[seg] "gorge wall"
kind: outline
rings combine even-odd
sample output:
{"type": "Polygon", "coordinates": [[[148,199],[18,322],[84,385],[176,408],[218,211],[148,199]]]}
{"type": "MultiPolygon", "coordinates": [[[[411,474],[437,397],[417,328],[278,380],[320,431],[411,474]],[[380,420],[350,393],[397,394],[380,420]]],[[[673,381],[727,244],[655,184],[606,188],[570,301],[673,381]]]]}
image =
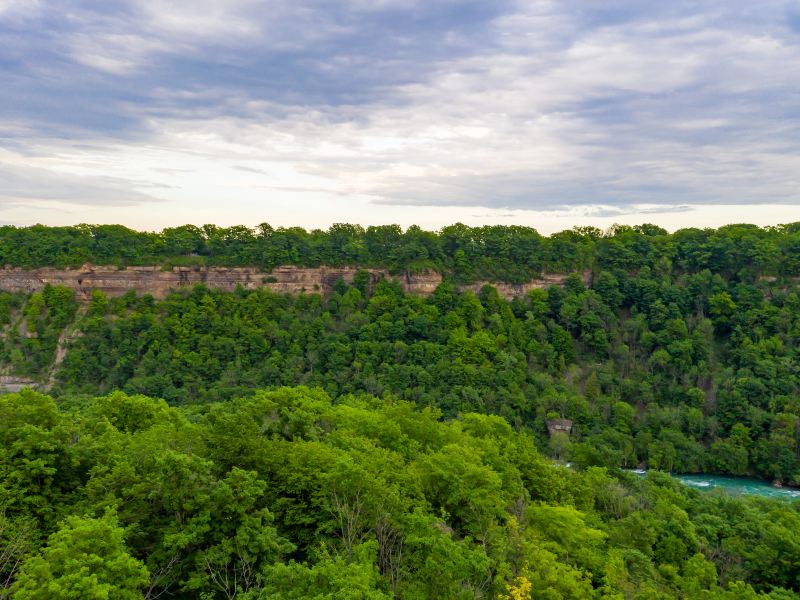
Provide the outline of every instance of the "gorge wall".
{"type": "MultiPolygon", "coordinates": [[[[131,266],[123,268],[87,264],[77,269],[44,268],[29,270],[7,267],[0,270],[0,290],[29,293],[41,290],[47,284],[64,286],[74,290],[81,301],[88,301],[94,288],[111,297],[120,296],[131,290],[139,294],[147,293],[158,299],[163,298],[171,291],[201,283],[211,288],[232,291],[238,286],[248,289],[266,287],[280,293],[313,293],[330,294],[339,277],[350,284],[359,269],[352,267],[335,268],[331,267],[303,268],[288,266],[278,267],[267,273],[256,268],[192,267],[176,267],[165,271],[159,266],[131,266]]],[[[426,295],[431,294],[442,281],[441,274],[434,272],[393,276],[381,269],[363,269],[369,272],[373,284],[383,277],[398,281],[406,293],[426,295]]],[[[504,283],[492,283],[501,297],[508,299],[523,295],[532,289],[564,284],[567,274],[548,274],[541,278],[519,285],[504,283]]],[[[461,288],[476,291],[489,282],[478,282],[461,288]]],[[[584,280],[588,282],[589,273],[584,273],[584,280]]]]}

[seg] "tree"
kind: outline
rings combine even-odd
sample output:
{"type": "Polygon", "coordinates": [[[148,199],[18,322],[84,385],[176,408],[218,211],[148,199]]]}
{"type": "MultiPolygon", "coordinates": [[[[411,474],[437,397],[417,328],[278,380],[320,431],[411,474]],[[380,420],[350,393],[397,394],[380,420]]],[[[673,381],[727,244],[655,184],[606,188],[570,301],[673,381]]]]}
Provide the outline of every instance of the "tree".
{"type": "Polygon", "coordinates": [[[335,556],[324,545],[315,550],[315,562],[311,565],[294,563],[274,565],[266,571],[265,584],[262,594],[259,598],[269,598],[277,600],[389,600],[389,596],[379,588],[379,576],[371,560],[374,550],[374,545],[365,545],[356,548],[354,561],[335,556]]]}
{"type": "Polygon", "coordinates": [[[9,591],[15,580],[17,574],[25,556],[35,548],[34,543],[36,532],[34,525],[29,520],[8,518],[5,514],[0,513],[0,598],[6,598],[9,591]]]}
{"type": "Polygon", "coordinates": [[[128,553],[124,543],[124,531],[118,524],[116,516],[110,512],[100,518],[82,517],[68,517],[57,531],[48,538],[47,545],[42,552],[29,558],[23,563],[19,577],[13,589],[15,600],[129,600],[140,599],[149,577],[146,567],[128,553]]]}

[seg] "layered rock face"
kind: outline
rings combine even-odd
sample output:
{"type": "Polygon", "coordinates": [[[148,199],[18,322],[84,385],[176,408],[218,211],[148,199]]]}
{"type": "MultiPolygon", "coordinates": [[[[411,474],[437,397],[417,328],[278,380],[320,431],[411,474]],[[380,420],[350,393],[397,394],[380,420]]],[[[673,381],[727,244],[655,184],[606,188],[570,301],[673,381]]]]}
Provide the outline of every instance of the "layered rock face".
{"type": "MultiPolygon", "coordinates": [[[[468,289],[478,293],[482,287],[488,284],[496,288],[499,296],[507,300],[523,296],[534,289],[544,289],[552,285],[563,286],[569,274],[544,274],[541,279],[536,279],[520,284],[480,282],[461,287],[464,289],[468,289]]],[[[591,277],[589,271],[581,274],[583,280],[585,285],[589,285],[591,277]]]]}
{"type": "MultiPolygon", "coordinates": [[[[255,268],[194,267],[175,267],[170,270],[163,270],[158,266],[133,266],[122,268],[86,264],[78,269],[65,269],[45,268],[30,270],[7,268],[0,270],[0,290],[29,293],[41,290],[47,284],[64,286],[74,290],[79,299],[88,301],[94,288],[111,297],[120,296],[131,290],[139,294],[149,294],[158,299],[165,298],[170,291],[202,283],[210,288],[232,291],[238,286],[248,289],[267,287],[277,292],[294,294],[311,293],[330,294],[339,278],[350,284],[359,269],[351,267],[336,268],[330,267],[310,268],[278,267],[267,273],[255,268]]],[[[393,276],[382,270],[366,269],[373,284],[383,277],[398,281],[406,293],[425,295],[431,294],[442,281],[441,275],[434,272],[393,276]]],[[[554,274],[519,285],[502,283],[492,284],[505,299],[523,295],[532,289],[564,284],[567,275],[554,274]]],[[[487,281],[463,287],[477,292],[487,281]]]]}
{"type": "Polygon", "coordinates": [[[7,392],[18,392],[27,387],[34,387],[37,383],[31,379],[10,375],[0,375],[0,393],[7,392]]]}

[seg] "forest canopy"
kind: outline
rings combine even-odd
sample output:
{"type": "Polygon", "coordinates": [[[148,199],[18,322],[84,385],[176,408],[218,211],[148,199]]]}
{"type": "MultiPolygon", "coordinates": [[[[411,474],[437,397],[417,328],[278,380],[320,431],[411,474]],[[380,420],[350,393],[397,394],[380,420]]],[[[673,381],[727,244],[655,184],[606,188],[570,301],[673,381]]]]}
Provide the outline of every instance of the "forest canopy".
{"type": "Polygon", "coordinates": [[[445,280],[429,297],[405,294],[397,283],[383,280],[370,289],[359,276],[349,285],[340,281],[327,298],[317,294],[283,295],[265,288],[227,292],[200,287],[178,291],[160,302],[145,294],[108,298],[95,289],[89,303],[79,303],[70,289],[49,286],[31,295],[0,293],[0,368],[50,391],[56,397],[105,394],[116,390],[162,398],[174,406],[223,401],[266,387],[308,385],[322,388],[334,398],[350,394],[389,395],[443,411],[448,418],[467,412],[497,414],[536,436],[540,447],[551,456],[585,466],[646,467],[688,473],[748,474],[795,485],[800,484],[800,355],[800,298],[796,282],[739,281],[706,271],[680,276],[645,268],[633,275],[620,270],[595,273],[588,288],[580,275],[568,276],[564,286],[550,286],[506,302],[488,285],[477,294],[459,291],[445,280]],[[546,423],[554,418],[572,421],[570,436],[549,436],[546,423]]]}
{"type": "Polygon", "coordinates": [[[0,227],[0,265],[23,267],[77,267],[87,262],[100,265],[186,264],[260,267],[266,271],[280,265],[311,267],[323,265],[385,268],[393,272],[436,270],[461,282],[481,280],[521,283],[544,273],[605,269],[671,268],[684,272],[710,271],[728,277],[800,275],[800,223],[762,228],[752,225],[732,225],[715,229],[684,229],[671,234],[657,226],[648,224],[636,226],[617,225],[605,232],[593,227],[580,227],[543,237],[534,228],[519,226],[492,226],[472,227],[456,224],[431,233],[413,225],[405,230],[396,225],[362,227],[350,224],[334,224],[327,230],[277,227],[264,223],[255,228],[184,225],[155,232],[140,232],[118,225],[0,227]]]}
{"type": "Polygon", "coordinates": [[[0,397],[0,595],[22,600],[63,598],[348,599],[469,599],[700,598],[730,600],[798,598],[800,505],[773,500],[710,495],[688,490],[666,475],[655,471],[645,478],[595,466],[578,472],[542,459],[530,434],[514,431],[503,418],[469,413],[448,421],[435,409],[417,410],[410,402],[350,394],[334,402],[323,390],[300,387],[256,392],[229,402],[174,408],[159,400],[116,392],[103,397],[56,401],[30,391],[0,397]]]}
{"type": "Polygon", "coordinates": [[[433,234],[417,228],[336,226],[325,232],[264,227],[256,229],[187,226],[147,234],[116,226],[0,228],[0,256],[8,267],[149,264],[355,266],[353,281],[338,280],[329,293],[278,294],[267,287],[221,291],[200,285],[182,288],[161,299],[131,291],[115,298],[94,290],[80,300],[70,288],[48,285],[33,293],[0,292],[0,386],[38,388],[0,395],[0,598],[405,599],[713,598],[799,598],[800,589],[800,503],[689,491],[667,472],[747,475],[790,486],[800,486],[800,226],[689,229],[670,234],[655,226],[578,229],[545,237],[523,227],[450,227],[433,234]],[[490,284],[473,293],[459,284],[475,280],[520,282],[551,271],[568,274],[557,284],[505,299],[490,284]],[[407,294],[395,279],[368,276],[368,266],[398,273],[431,269],[443,273],[442,283],[428,296],[407,294]]]}

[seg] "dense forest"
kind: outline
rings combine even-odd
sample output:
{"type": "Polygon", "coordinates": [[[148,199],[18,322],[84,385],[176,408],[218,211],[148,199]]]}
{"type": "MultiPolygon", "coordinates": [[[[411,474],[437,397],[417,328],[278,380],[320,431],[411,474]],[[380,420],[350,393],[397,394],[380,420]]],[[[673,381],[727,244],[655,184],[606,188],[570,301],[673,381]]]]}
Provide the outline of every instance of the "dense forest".
{"type": "Polygon", "coordinates": [[[645,478],[597,466],[575,471],[542,459],[530,434],[516,431],[501,417],[467,413],[446,422],[437,409],[416,409],[411,402],[347,394],[335,402],[323,391],[300,387],[256,392],[232,401],[171,408],[165,401],[117,392],[98,398],[53,399],[30,391],[0,397],[0,597],[9,594],[16,600],[161,598],[342,600],[351,599],[653,599],[788,600],[800,596],[800,526],[799,504],[688,491],[667,475],[654,471],[645,478]]]}
{"type": "Polygon", "coordinates": [[[683,229],[671,235],[656,225],[615,226],[608,232],[585,226],[543,237],[533,228],[518,226],[469,227],[459,223],[431,233],[413,225],[404,231],[397,225],[363,227],[349,224],[335,224],[326,231],[273,227],[265,223],[254,229],[243,226],[224,228],[211,225],[168,228],[160,232],[138,232],[119,225],[83,225],[68,227],[0,227],[0,264],[21,267],[77,267],[87,262],[99,265],[202,265],[253,266],[269,270],[279,265],[316,266],[354,266],[384,268],[393,272],[434,270],[448,275],[456,282],[481,280],[520,283],[547,272],[568,272],[586,270],[623,270],[629,273],[645,267],[673,273],[695,273],[707,269],[728,279],[742,280],[758,276],[800,276],[800,223],[764,228],[748,225],[733,225],[715,229],[683,229]]]}
{"type": "Polygon", "coordinates": [[[158,301],[146,294],[109,298],[95,290],[87,304],[66,288],[51,286],[32,294],[0,292],[0,373],[28,378],[49,396],[27,391],[0,397],[0,593],[19,598],[590,598],[795,598],[800,590],[800,504],[690,492],[659,471],[749,475],[800,486],[800,224],[766,228],[744,225],[669,233],[655,226],[576,229],[545,237],[526,227],[447,227],[434,234],[417,228],[336,226],[325,232],[298,229],[183,227],[145,234],[117,226],[0,228],[0,261],[17,267],[145,264],[248,265],[268,270],[276,265],[381,267],[394,273],[435,270],[445,279],[431,296],[408,295],[391,279],[373,283],[365,270],[327,294],[281,295],[265,289],[224,292],[196,285],[158,301]],[[477,293],[459,290],[459,284],[479,280],[519,283],[550,272],[572,273],[564,283],[505,301],[489,284],[477,293]],[[547,431],[556,418],[571,421],[571,431],[547,431]],[[649,468],[645,479],[619,469],[649,468]]]}

